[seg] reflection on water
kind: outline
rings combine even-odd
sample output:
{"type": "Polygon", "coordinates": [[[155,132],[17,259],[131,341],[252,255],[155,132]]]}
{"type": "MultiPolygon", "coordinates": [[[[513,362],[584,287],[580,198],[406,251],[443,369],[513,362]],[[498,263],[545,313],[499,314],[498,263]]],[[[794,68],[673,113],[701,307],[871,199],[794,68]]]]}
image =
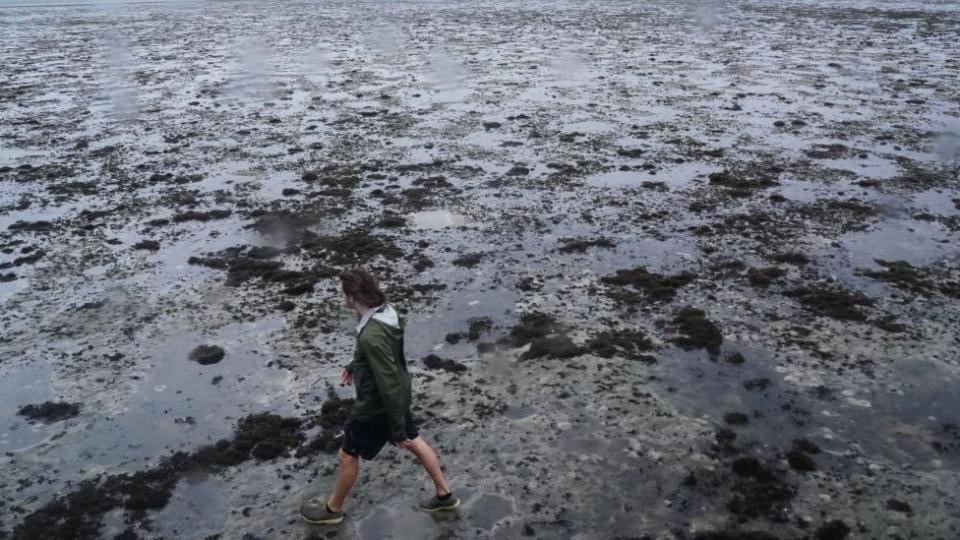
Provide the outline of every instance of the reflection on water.
{"type": "Polygon", "coordinates": [[[62,427],[56,424],[50,425],[39,422],[32,424],[25,418],[16,414],[22,406],[42,403],[49,400],[57,402],[58,398],[51,387],[52,369],[45,363],[35,363],[27,367],[13,365],[12,361],[0,366],[0,452],[14,452],[23,450],[61,431],[62,427]]]}
{"type": "Polygon", "coordinates": [[[438,210],[432,210],[417,212],[410,215],[414,227],[425,229],[437,229],[461,226],[465,224],[466,220],[464,216],[440,209],[438,210]]]}

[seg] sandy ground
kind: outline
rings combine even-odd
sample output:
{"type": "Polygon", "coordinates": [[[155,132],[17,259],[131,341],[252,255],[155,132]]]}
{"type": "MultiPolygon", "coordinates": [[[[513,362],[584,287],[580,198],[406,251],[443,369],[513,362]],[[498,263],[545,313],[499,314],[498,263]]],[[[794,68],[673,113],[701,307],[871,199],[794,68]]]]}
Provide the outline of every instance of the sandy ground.
{"type": "Polygon", "coordinates": [[[728,539],[957,538],[960,534],[960,354],[960,59],[960,12],[951,2],[367,2],[190,2],[48,6],[4,0],[0,12],[0,538],[244,538],[603,538],[728,539]],[[430,485],[410,457],[390,448],[363,467],[339,528],[310,527],[296,516],[299,498],[330,489],[336,440],[352,392],[336,376],[352,355],[354,318],[339,304],[337,272],[359,262],[381,275],[389,297],[405,316],[417,415],[464,504],[457,513],[433,517],[411,509],[430,485]],[[222,348],[222,358],[190,355],[201,344],[222,348]]]}

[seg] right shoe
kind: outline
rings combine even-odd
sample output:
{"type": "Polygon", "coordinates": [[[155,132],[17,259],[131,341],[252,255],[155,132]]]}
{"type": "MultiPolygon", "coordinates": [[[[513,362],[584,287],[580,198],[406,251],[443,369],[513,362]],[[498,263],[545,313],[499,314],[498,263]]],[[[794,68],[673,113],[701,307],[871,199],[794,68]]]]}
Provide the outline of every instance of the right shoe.
{"type": "Polygon", "coordinates": [[[436,495],[419,503],[419,509],[429,512],[435,512],[439,511],[452,510],[460,506],[460,501],[457,497],[451,494],[449,498],[445,499],[441,499],[436,495]]]}
{"type": "Polygon", "coordinates": [[[338,524],[342,522],[345,516],[345,512],[335,512],[329,509],[329,508],[324,500],[308,499],[303,502],[300,507],[300,514],[303,519],[309,523],[314,524],[338,524]]]}

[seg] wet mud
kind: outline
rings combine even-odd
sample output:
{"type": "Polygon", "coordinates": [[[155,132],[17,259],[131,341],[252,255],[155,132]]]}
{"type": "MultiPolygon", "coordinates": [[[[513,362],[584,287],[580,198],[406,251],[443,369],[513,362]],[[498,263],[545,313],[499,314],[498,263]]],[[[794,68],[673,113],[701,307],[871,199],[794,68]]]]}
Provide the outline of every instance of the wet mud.
{"type": "Polygon", "coordinates": [[[560,2],[257,3],[127,3],[59,5],[13,0],[0,6],[0,328],[0,538],[467,538],[624,538],[733,539],[956,538],[960,473],[960,423],[955,396],[960,374],[960,88],[955,47],[960,11],[950,2],[651,2],[639,4],[560,2]],[[365,461],[340,528],[305,525],[295,512],[302,495],[329,491],[353,390],[338,383],[355,343],[355,318],[341,306],[337,275],[356,263],[375,271],[404,319],[417,422],[463,502],[458,513],[437,519],[410,510],[432,487],[410,455],[388,446],[375,460],[365,461]]]}

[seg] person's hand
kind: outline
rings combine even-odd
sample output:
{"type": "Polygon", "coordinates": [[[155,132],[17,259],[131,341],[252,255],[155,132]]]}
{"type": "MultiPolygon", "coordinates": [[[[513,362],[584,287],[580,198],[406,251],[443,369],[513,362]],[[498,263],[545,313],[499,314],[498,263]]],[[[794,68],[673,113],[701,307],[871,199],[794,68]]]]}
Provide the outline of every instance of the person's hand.
{"type": "Polygon", "coordinates": [[[341,373],[341,383],[345,385],[351,385],[353,382],[353,377],[351,373],[347,369],[343,369],[341,373]]]}
{"type": "Polygon", "coordinates": [[[413,444],[411,440],[407,439],[404,440],[391,443],[396,447],[399,448],[410,448],[413,444]]]}

